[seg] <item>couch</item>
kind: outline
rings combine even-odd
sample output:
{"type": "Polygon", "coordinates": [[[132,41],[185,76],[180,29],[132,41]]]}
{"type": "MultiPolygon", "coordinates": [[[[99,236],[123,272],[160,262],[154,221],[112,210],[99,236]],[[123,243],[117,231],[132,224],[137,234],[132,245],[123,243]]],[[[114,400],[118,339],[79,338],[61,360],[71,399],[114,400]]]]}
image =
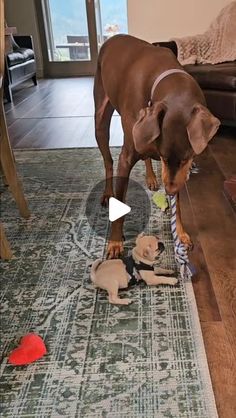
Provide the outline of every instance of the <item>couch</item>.
{"type": "MultiPolygon", "coordinates": [[[[203,64],[187,65],[183,68],[194,77],[202,89],[204,93],[208,107],[214,115],[220,119],[223,124],[236,126],[236,61],[228,62],[212,65],[213,64],[203,64]]],[[[169,47],[173,52],[177,57],[177,44],[173,41],[168,42],[158,42],[152,43],[156,46],[169,47]]]]}
{"type": "Polygon", "coordinates": [[[12,102],[12,88],[21,83],[31,78],[35,86],[37,85],[36,70],[36,64],[32,38],[31,36],[27,36],[13,35],[11,41],[12,47],[10,51],[5,54],[5,63],[4,86],[4,95],[8,102],[12,102]]]}

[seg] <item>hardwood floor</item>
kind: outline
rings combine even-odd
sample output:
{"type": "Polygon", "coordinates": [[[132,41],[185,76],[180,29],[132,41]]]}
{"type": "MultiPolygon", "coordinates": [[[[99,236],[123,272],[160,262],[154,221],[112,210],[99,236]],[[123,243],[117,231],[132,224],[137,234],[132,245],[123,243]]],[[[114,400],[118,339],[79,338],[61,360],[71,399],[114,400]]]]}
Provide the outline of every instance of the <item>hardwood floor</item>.
{"type": "MultiPolygon", "coordinates": [[[[236,215],[232,207],[223,194],[223,185],[225,179],[236,173],[236,128],[228,128],[224,127],[203,154],[196,159],[199,169],[198,175],[192,175],[185,189],[181,193],[183,221],[195,244],[194,249],[190,256],[197,269],[197,274],[193,280],[194,287],[213,385],[220,418],[236,418],[236,230],[236,215]]],[[[92,78],[40,80],[37,87],[32,86],[29,82],[14,92],[14,104],[5,104],[10,137],[13,148],[34,148],[91,147],[96,146],[94,135],[92,86],[93,82],[92,78]]],[[[111,138],[110,146],[122,144],[122,132],[119,118],[117,114],[112,117],[111,138]]]]}
{"type": "MultiPolygon", "coordinates": [[[[77,79],[73,78],[49,80],[39,80],[39,85],[35,87],[29,83],[25,84],[27,88],[16,91],[14,95],[14,105],[6,104],[5,108],[9,127],[9,133],[13,148],[46,148],[81,147],[92,147],[96,146],[94,134],[94,125],[93,116],[94,110],[92,89],[93,91],[93,80],[90,76],[77,79]]],[[[122,140],[123,136],[121,128],[120,119],[115,113],[112,119],[111,134],[111,146],[118,145],[122,145],[122,140]]]]}

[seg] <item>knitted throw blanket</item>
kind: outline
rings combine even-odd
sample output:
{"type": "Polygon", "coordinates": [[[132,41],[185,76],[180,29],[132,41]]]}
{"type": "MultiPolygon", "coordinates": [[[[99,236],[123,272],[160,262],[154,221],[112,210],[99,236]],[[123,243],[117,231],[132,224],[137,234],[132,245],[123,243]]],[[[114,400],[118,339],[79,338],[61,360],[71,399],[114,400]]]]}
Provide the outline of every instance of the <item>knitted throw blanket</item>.
{"type": "Polygon", "coordinates": [[[236,1],[233,1],[222,9],[218,16],[211,24],[209,28],[205,33],[193,36],[189,36],[182,38],[173,38],[172,40],[176,42],[178,50],[178,60],[182,65],[193,64],[207,64],[205,63],[214,64],[223,62],[236,60],[236,1]]]}

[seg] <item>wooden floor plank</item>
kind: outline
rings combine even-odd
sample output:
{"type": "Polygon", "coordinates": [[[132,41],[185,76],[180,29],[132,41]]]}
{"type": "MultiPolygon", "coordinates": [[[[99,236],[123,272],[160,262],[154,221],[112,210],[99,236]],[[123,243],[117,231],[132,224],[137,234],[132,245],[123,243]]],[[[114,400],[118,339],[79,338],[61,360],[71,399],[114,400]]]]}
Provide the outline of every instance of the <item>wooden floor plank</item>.
{"type": "Polygon", "coordinates": [[[35,122],[34,128],[18,141],[16,148],[55,148],[80,147],[80,139],[90,124],[90,120],[87,118],[53,118],[47,119],[38,119],[34,120],[35,122]]]}
{"type": "Polygon", "coordinates": [[[224,181],[224,193],[227,198],[229,201],[234,211],[236,212],[236,175],[232,176],[229,176],[227,180],[224,181]]]}
{"type": "Polygon", "coordinates": [[[216,400],[216,404],[218,412],[220,418],[232,418],[236,417],[236,399],[235,401],[236,392],[235,358],[232,351],[232,348],[228,340],[226,331],[223,324],[219,322],[208,322],[202,324],[202,328],[204,340],[211,377],[216,400]]]}
{"type": "Polygon", "coordinates": [[[197,160],[201,171],[196,176],[192,176],[187,185],[188,192],[196,221],[198,233],[204,255],[212,281],[212,285],[216,296],[220,312],[229,340],[234,347],[236,347],[236,313],[235,308],[236,286],[236,218],[231,207],[223,194],[223,186],[224,178],[209,150],[208,150],[197,160]]]}
{"type": "Polygon", "coordinates": [[[236,173],[236,156],[235,152],[236,144],[236,129],[225,129],[221,131],[221,135],[217,135],[210,145],[210,150],[218,165],[221,170],[226,179],[236,173]],[[222,135],[223,137],[223,145],[222,142],[222,135]]]}
{"type": "Polygon", "coordinates": [[[189,254],[189,259],[196,271],[196,272],[193,278],[193,285],[195,293],[197,296],[196,300],[198,309],[199,317],[201,322],[214,321],[220,321],[221,317],[217,301],[210,276],[198,233],[196,221],[190,202],[186,188],[180,193],[181,213],[185,229],[189,234],[194,245],[193,250],[189,254]]]}
{"type": "MultiPolygon", "coordinates": [[[[11,142],[12,148],[16,148],[15,149],[19,147],[19,143],[25,138],[23,137],[29,136],[31,132],[35,129],[37,124],[40,120],[40,119],[34,120],[36,119],[25,119],[22,123],[22,119],[15,119],[14,122],[9,125],[9,130],[8,128],[10,140],[11,142]]],[[[29,149],[32,145],[33,148],[33,141],[30,141],[28,144],[29,149]]]]}
{"type": "MultiPolygon", "coordinates": [[[[48,118],[24,119],[23,123],[21,118],[14,121],[16,122],[9,127],[9,134],[12,146],[16,149],[33,148],[62,148],[85,147],[96,147],[97,145],[94,132],[94,117],[89,116],[87,117],[78,117],[48,118]]],[[[110,146],[121,146],[123,142],[123,135],[120,122],[120,118],[118,116],[114,116],[111,123],[110,146]]]]}
{"type": "MultiPolygon", "coordinates": [[[[29,111],[36,105],[43,102],[46,97],[51,94],[51,90],[52,86],[49,80],[41,80],[38,86],[34,86],[33,88],[30,88],[30,92],[27,96],[19,91],[19,100],[18,97],[18,91],[15,95],[13,89],[13,102],[5,104],[7,122],[9,127],[17,118],[25,118],[28,111],[29,111]]],[[[26,93],[29,89],[26,83],[26,93]]],[[[22,91],[24,91],[23,88],[22,86],[22,91]]],[[[23,82],[23,87],[25,84],[23,82]]],[[[37,116],[40,117],[40,114],[37,116]]]]}

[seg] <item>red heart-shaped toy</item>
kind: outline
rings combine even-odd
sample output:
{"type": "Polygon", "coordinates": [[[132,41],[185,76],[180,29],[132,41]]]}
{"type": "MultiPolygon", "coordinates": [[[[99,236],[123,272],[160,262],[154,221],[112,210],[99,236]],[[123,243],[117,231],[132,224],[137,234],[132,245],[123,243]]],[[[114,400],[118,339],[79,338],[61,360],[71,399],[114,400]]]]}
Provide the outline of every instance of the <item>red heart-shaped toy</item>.
{"type": "Polygon", "coordinates": [[[25,365],[33,362],[39,359],[47,353],[46,347],[41,337],[35,334],[31,333],[25,336],[21,339],[19,347],[13,350],[9,356],[8,361],[10,364],[17,365],[25,365]]]}

